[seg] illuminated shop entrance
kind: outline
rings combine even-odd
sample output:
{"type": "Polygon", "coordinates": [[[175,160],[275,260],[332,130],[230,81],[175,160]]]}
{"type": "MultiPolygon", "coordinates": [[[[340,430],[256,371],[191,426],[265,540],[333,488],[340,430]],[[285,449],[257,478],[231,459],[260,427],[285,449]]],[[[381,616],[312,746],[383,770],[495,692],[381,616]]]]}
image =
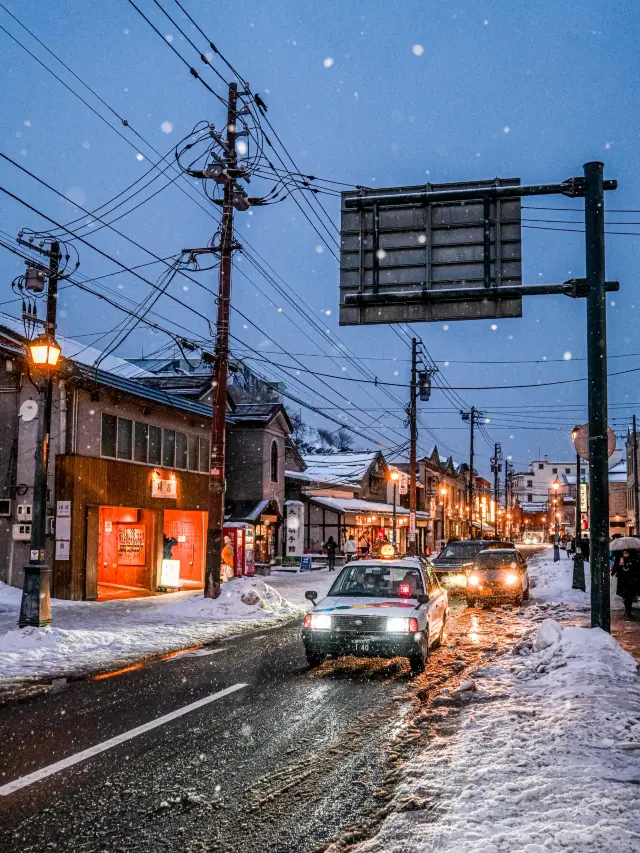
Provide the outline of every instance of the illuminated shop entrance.
{"type": "Polygon", "coordinates": [[[151,592],[153,588],[153,573],[157,557],[157,511],[133,508],[99,507],[98,559],[98,598],[125,597],[126,590],[151,592]]]}

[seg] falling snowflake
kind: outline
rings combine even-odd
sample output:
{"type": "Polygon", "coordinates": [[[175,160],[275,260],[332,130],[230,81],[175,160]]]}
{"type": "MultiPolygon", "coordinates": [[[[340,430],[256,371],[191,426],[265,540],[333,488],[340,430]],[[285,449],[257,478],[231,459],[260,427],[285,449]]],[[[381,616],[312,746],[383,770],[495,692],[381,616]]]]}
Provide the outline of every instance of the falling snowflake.
{"type": "Polygon", "coordinates": [[[86,194],[81,188],[77,187],[72,187],[67,189],[65,193],[66,198],[71,202],[79,206],[83,206],[86,200],[86,194]]]}
{"type": "Polygon", "coordinates": [[[359,95],[360,94],[356,91],[354,91],[354,98],[357,99],[358,99],[359,95]]]}
{"type": "Polygon", "coordinates": [[[332,312],[330,309],[328,309],[324,312],[326,316],[330,316],[332,312]]]}
{"type": "Polygon", "coordinates": [[[564,351],[563,358],[566,362],[567,361],[571,360],[572,356],[572,354],[570,351],[566,351],[565,353],[564,351]]]}
{"type": "Polygon", "coordinates": [[[19,153],[21,157],[26,157],[28,152],[27,151],[26,149],[20,149],[19,153]]]}
{"type": "Polygon", "coordinates": [[[610,302],[610,306],[612,307],[616,306],[614,305],[616,304],[614,300],[611,300],[610,302]]]}
{"type": "Polygon", "coordinates": [[[508,126],[504,126],[503,131],[506,135],[507,134],[510,132],[510,127],[508,126]]]}
{"type": "Polygon", "coordinates": [[[418,235],[418,241],[420,244],[424,244],[427,242],[427,238],[425,234],[422,234],[418,235]]]}
{"type": "Polygon", "coordinates": [[[31,127],[31,121],[29,120],[25,120],[24,122],[24,126],[27,127],[31,127]]]}
{"type": "Polygon", "coordinates": [[[412,53],[417,56],[419,56],[423,55],[424,51],[424,49],[423,45],[415,43],[412,47],[412,53]]]}
{"type": "Polygon", "coordinates": [[[129,29],[124,29],[123,32],[125,36],[128,36],[130,32],[129,29]]]}
{"type": "Polygon", "coordinates": [[[82,144],[82,147],[87,150],[89,150],[91,146],[89,142],[88,141],[84,141],[82,144]]]}
{"type": "Polygon", "coordinates": [[[183,285],[183,292],[187,292],[188,291],[188,287],[187,285],[183,285]]]}
{"type": "Polygon", "coordinates": [[[613,143],[611,142],[607,142],[604,147],[608,150],[612,147],[613,143]]]}
{"type": "Polygon", "coordinates": [[[442,328],[443,328],[444,331],[448,331],[449,330],[449,326],[448,324],[444,324],[442,328]]]}
{"type": "Polygon", "coordinates": [[[171,34],[166,34],[165,37],[166,41],[171,44],[174,40],[174,36],[171,34]]]}
{"type": "Polygon", "coordinates": [[[486,26],[489,24],[489,20],[488,19],[484,19],[483,21],[483,25],[486,26]]]}
{"type": "Polygon", "coordinates": [[[173,124],[169,121],[164,120],[161,124],[160,127],[163,133],[168,134],[170,134],[173,130],[173,124]]]}
{"type": "Polygon", "coordinates": [[[282,311],[283,313],[283,308],[278,306],[277,311],[281,313],[282,311]]]}
{"type": "Polygon", "coordinates": [[[331,57],[327,57],[323,60],[323,64],[325,68],[331,68],[334,64],[334,59],[331,57]]]}
{"type": "Polygon", "coordinates": [[[491,324],[491,327],[490,327],[492,331],[496,331],[498,327],[496,324],[491,324]]]}
{"type": "Polygon", "coordinates": [[[145,159],[143,154],[139,153],[136,154],[136,159],[141,162],[142,161],[145,159]]]}
{"type": "Polygon", "coordinates": [[[316,253],[321,254],[324,252],[324,246],[320,245],[316,245],[315,248],[316,253]]]}
{"type": "Polygon", "coordinates": [[[376,257],[380,260],[386,258],[387,254],[385,250],[383,249],[378,249],[376,253],[376,257]]]}
{"type": "Polygon", "coordinates": [[[242,139],[237,141],[236,148],[239,155],[242,156],[246,155],[248,151],[248,144],[242,139]]]}
{"type": "Polygon", "coordinates": [[[450,363],[449,361],[445,361],[444,364],[445,367],[447,367],[451,364],[450,363]]]}

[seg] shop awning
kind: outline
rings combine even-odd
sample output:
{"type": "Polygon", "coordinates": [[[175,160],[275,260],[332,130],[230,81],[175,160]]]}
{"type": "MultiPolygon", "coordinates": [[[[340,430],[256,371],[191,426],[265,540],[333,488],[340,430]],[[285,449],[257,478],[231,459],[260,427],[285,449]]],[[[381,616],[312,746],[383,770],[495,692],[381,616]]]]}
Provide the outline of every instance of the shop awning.
{"type": "Polygon", "coordinates": [[[266,515],[276,516],[281,521],[282,515],[276,501],[272,499],[264,499],[257,502],[251,501],[233,501],[228,503],[225,507],[225,521],[259,523],[261,516],[266,515]]]}
{"type": "MultiPolygon", "coordinates": [[[[381,516],[393,516],[393,504],[374,502],[353,498],[312,497],[310,501],[314,504],[342,514],[354,514],[366,516],[376,515],[381,516]]],[[[409,510],[397,504],[396,511],[396,516],[409,517],[409,510]]],[[[427,521],[430,517],[429,512],[417,511],[416,518],[427,521]]]]}

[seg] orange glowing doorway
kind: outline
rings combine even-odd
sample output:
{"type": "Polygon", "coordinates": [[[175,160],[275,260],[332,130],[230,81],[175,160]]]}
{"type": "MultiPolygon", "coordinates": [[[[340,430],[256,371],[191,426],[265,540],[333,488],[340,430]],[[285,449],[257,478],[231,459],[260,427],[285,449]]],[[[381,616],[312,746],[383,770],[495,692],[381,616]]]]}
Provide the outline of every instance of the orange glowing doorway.
{"type": "Polygon", "coordinates": [[[194,583],[200,585],[204,583],[204,543],[205,513],[200,511],[172,510],[166,509],[164,515],[163,542],[167,554],[171,550],[171,559],[180,561],[180,571],[179,575],[181,584],[186,581],[188,586],[194,583]]]}

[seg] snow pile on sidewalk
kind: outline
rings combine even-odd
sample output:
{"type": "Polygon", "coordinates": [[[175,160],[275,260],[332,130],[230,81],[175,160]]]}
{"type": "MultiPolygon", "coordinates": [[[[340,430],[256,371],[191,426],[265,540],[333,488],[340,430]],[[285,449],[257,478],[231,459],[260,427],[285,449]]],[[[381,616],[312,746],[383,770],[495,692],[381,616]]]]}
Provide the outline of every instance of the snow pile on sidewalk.
{"type": "MultiPolygon", "coordinates": [[[[52,602],[53,627],[13,629],[0,636],[0,681],[55,677],[123,666],[151,656],[203,643],[258,627],[274,626],[299,616],[312,606],[304,598],[304,590],[312,587],[323,592],[334,578],[326,573],[314,573],[313,582],[308,576],[270,579],[244,578],[225,584],[218,600],[205,599],[202,592],[187,597],[183,595],[102,602],[52,602]]],[[[2,595],[1,625],[8,627],[17,623],[21,592],[5,586],[2,595]]]]}
{"type": "MultiPolygon", "coordinates": [[[[561,549],[559,561],[553,562],[553,549],[548,549],[531,558],[528,563],[528,570],[532,583],[531,598],[539,602],[559,604],[566,604],[577,610],[590,609],[590,564],[585,561],[585,592],[572,588],[574,563],[572,559],[568,558],[565,551],[561,549]]],[[[611,580],[611,610],[623,609],[623,601],[616,594],[616,580],[614,576],[611,580]]]]}
{"type": "Polygon", "coordinates": [[[557,853],[629,853],[640,848],[640,799],[637,785],[640,778],[640,680],[635,661],[612,637],[599,629],[563,627],[549,619],[509,654],[472,672],[478,690],[467,694],[444,696],[441,709],[450,722],[461,714],[457,732],[439,737],[437,721],[430,748],[407,767],[406,779],[395,798],[400,810],[403,802],[423,803],[417,810],[396,812],[386,819],[378,836],[360,846],[357,851],[393,853],[557,853]]]}

